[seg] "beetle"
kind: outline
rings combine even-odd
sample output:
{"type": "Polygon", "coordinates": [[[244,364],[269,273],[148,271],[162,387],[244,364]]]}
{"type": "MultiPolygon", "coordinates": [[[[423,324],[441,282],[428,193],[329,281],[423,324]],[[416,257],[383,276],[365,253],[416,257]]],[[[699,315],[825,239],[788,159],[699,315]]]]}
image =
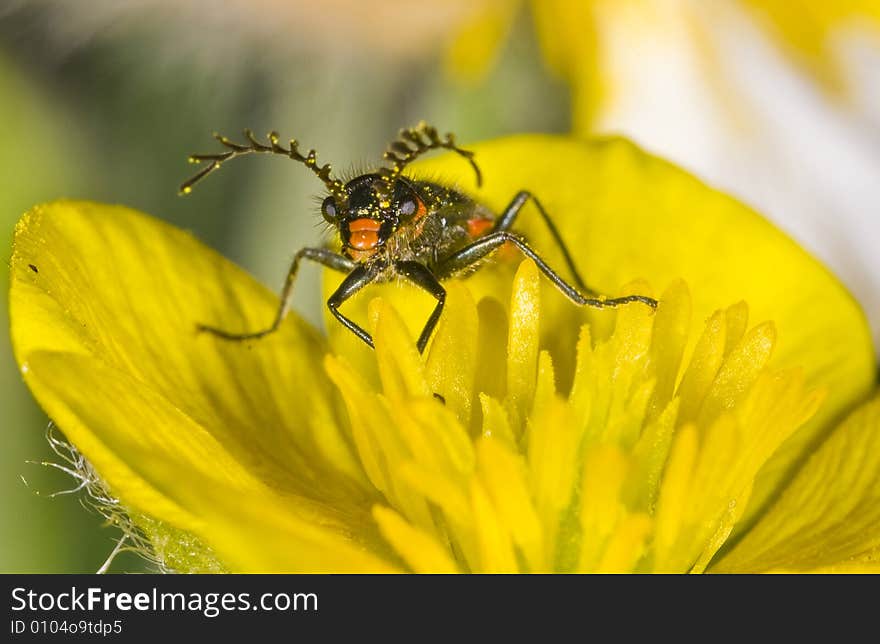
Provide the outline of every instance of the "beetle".
{"type": "Polygon", "coordinates": [[[282,288],[279,307],[271,324],[261,331],[236,333],[199,323],[198,329],[229,341],[259,339],[277,330],[287,313],[290,297],[301,262],[306,259],[347,275],[326,302],[332,316],[372,348],[374,340],[366,330],[339,311],[343,303],[369,284],[403,278],[435,297],[436,303],[417,340],[418,352],[423,352],[442,314],[446,296],[442,280],[469,273],[501,247],[510,244],[531,259],[560,292],[576,305],[601,308],[640,303],[656,309],[657,300],[641,295],[607,298],[586,287],[560,234],[541,202],[530,191],[520,190],[501,213],[496,213],[454,187],[402,175],[409,162],[434,149],[448,149],[468,161],[475,173],[478,188],[483,177],[472,152],[458,147],[452,134],[441,137],[436,129],[424,122],[402,130],[383,155],[388,167],[381,167],[345,182],[333,177],[330,163],[319,167],[314,149],[303,157],[294,138],[284,147],[277,132],[269,132],[266,144],[259,142],[250,129],[244,132],[248,143],[238,144],[221,135],[214,135],[226,152],[190,155],[190,162],[209,164],[181,186],[181,194],[188,194],[194,185],[221,167],[225,161],[255,152],[282,155],[307,166],[324,184],[328,192],[321,205],[321,216],[340,233],[341,251],[315,247],[304,247],[296,253],[282,288]],[[574,286],[562,278],[512,227],[526,203],[533,202],[573,276],[574,286]]]}

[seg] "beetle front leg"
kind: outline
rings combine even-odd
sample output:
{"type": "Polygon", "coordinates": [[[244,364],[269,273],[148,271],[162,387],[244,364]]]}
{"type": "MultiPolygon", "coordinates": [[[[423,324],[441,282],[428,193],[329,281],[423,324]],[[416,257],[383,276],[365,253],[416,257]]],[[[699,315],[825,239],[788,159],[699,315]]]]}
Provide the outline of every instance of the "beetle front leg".
{"type": "Polygon", "coordinates": [[[297,252],[290,267],[281,293],[279,306],[272,324],[267,328],[261,331],[245,333],[233,333],[214,327],[202,324],[197,324],[197,331],[206,332],[225,340],[234,341],[241,341],[261,338],[277,330],[287,313],[290,298],[301,260],[306,259],[340,272],[347,272],[352,270],[356,265],[353,261],[330,250],[319,248],[304,248],[297,252]]]}
{"type": "Polygon", "coordinates": [[[359,325],[344,315],[338,310],[341,305],[364,287],[371,283],[377,277],[377,272],[369,269],[364,265],[357,265],[343,281],[327,301],[327,306],[336,319],[367,344],[371,348],[375,348],[371,335],[359,325]]]}
{"type": "Polygon", "coordinates": [[[441,315],[445,303],[446,291],[432,272],[422,264],[412,261],[403,261],[395,263],[395,268],[403,275],[414,284],[431,294],[438,302],[423,328],[417,343],[418,351],[423,352],[441,315]]]}

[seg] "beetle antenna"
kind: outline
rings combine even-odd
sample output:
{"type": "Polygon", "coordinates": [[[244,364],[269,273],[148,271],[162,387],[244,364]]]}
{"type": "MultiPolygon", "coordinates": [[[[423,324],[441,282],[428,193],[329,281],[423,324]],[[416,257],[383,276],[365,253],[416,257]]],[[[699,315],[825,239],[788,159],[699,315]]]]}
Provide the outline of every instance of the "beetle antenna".
{"type": "Polygon", "coordinates": [[[179,194],[190,194],[194,185],[221,167],[225,161],[241,156],[253,153],[269,153],[282,155],[304,164],[308,168],[320,179],[334,196],[345,197],[344,184],[331,176],[331,164],[319,166],[316,159],[316,150],[311,150],[304,156],[298,152],[298,142],[291,138],[288,149],[279,144],[280,137],[278,133],[273,131],[267,135],[268,145],[259,142],[250,129],[245,129],[244,134],[249,144],[237,144],[226,137],[217,133],[213,135],[228,151],[214,154],[194,154],[189,157],[189,162],[197,164],[208,162],[208,165],[181,185],[179,194]]]}
{"type": "Polygon", "coordinates": [[[383,156],[385,160],[391,163],[391,167],[381,169],[379,173],[388,185],[392,186],[407,165],[421,155],[431,150],[438,149],[447,149],[455,152],[467,160],[475,172],[477,187],[482,186],[482,174],[474,159],[474,153],[456,146],[453,133],[447,133],[442,139],[439,135],[437,129],[422,121],[413,128],[402,129],[399,133],[397,139],[391,142],[383,156]]]}

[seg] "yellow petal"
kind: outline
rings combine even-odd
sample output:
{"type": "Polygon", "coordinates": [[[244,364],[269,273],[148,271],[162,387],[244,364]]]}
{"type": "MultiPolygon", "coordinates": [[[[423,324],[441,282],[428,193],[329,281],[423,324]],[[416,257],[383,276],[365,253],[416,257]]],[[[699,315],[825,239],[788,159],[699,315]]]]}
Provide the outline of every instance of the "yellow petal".
{"type": "Polygon", "coordinates": [[[434,400],[414,400],[399,410],[397,420],[400,432],[415,460],[421,464],[452,476],[469,475],[473,470],[475,461],[474,448],[469,436],[457,420],[453,411],[434,400]]]}
{"type": "MultiPolygon", "coordinates": [[[[529,189],[537,195],[558,226],[587,283],[603,293],[619,293],[619,287],[641,276],[658,288],[683,277],[693,294],[693,320],[701,321],[734,302],[747,301],[753,320],[774,322],[778,338],[771,366],[804,366],[808,387],[828,389],[828,398],[815,417],[780,449],[763,471],[753,493],[750,514],[762,506],[772,492],[781,486],[829,421],[869,393],[875,375],[874,350],[863,312],[842,285],[820,264],[766,220],[732,198],[705,186],[695,177],[617,137],[584,143],[553,136],[522,135],[469,146],[483,170],[485,181],[479,197],[498,212],[518,190],[529,189]]],[[[553,287],[541,276],[544,293],[542,336],[573,348],[584,314],[552,292],[553,287]]],[[[534,208],[527,204],[515,226],[550,263],[565,273],[562,258],[534,208]]],[[[470,185],[467,164],[452,155],[419,164],[418,171],[448,178],[462,177],[461,185],[470,185]]],[[[571,382],[570,360],[550,348],[560,384],[571,382]]]]}
{"type": "Polygon", "coordinates": [[[557,390],[555,380],[554,367],[549,352],[545,351],[540,351],[538,358],[538,364],[535,390],[533,400],[531,413],[536,416],[540,416],[556,397],[557,390]]]}
{"type": "Polygon", "coordinates": [[[390,425],[387,406],[378,396],[368,392],[365,384],[348,364],[344,360],[329,355],[325,361],[325,367],[331,379],[337,386],[347,407],[350,421],[353,441],[360,461],[371,484],[382,493],[388,495],[394,492],[386,456],[393,455],[402,458],[405,454],[402,443],[394,432],[389,431],[390,425]]]}
{"type": "MultiPolygon", "coordinates": [[[[716,375],[700,409],[699,424],[708,425],[723,411],[732,408],[752,386],[769,359],[776,339],[776,332],[772,323],[763,323],[750,330],[727,355],[721,367],[716,375]]],[[[727,345],[730,338],[728,334],[725,339],[727,345]]]]}
{"type": "Polygon", "coordinates": [[[401,475],[404,480],[428,499],[442,509],[451,522],[458,526],[466,526],[470,520],[470,511],[467,491],[459,483],[436,471],[412,462],[401,465],[401,475]]]}
{"type": "Polygon", "coordinates": [[[478,305],[479,325],[479,337],[477,349],[477,371],[475,377],[475,391],[481,394],[487,394],[497,399],[503,399],[506,391],[506,358],[508,330],[508,320],[506,310],[503,304],[494,297],[485,297],[480,300],[478,305]]]}
{"type": "Polygon", "coordinates": [[[537,414],[530,417],[527,438],[527,462],[530,476],[531,492],[544,529],[544,541],[547,554],[546,559],[552,567],[556,565],[558,535],[564,512],[569,506],[574,492],[579,456],[579,450],[581,434],[568,406],[555,397],[537,414]]]}
{"type": "Polygon", "coordinates": [[[426,366],[426,377],[431,386],[432,392],[442,396],[447,407],[455,412],[465,427],[470,427],[471,409],[475,402],[474,387],[478,365],[478,334],[479,322],[477,308],[468,290],[459,282],[451,282],[447,289],[447,306],[431,345],[426,366]],[[456,360],[448,359],[453,354],[456,360]]]}
{"type": "Polygon", "coordinates": [[[376,348],[376,358],[385,395],[393,402],[412,396],[432,396],[425,378],[423,362],[415,345],[397,311],[385,301],[377,298],[370,305],[371,311],[377,322],[374,337],[376,348]]]}
{"type": "Polygon", "coordinates": [[[738,344],[744,335],[748,327],[749,315],[748,303],[741,301],[725,309],[725,321],[726,325],[725,338],[724,357],[726,358],[738,344]]]}
{"type": "Polygon", "coordinates": [[[374,506],[373,514],[383,534],[393,545],[396,551],[400,553],[415,572],[420,573],[446,574],[458,572],[458,568],[450,558],[447,551],[430,536],[415,528],[393,511],[381,506],[374,506]]]}
{"type": "Polygon", "coordinates": [[[682,378],[679,392],[682,402],[680,413],[680,422],[688,422],[696,419],[703,401],[712,384],[724,358],[724,350],[726,338],[726,327],[725,316],[722,311],[716,311],[708,320],[694,350],[694,358],[688,366],[682,378]]]}
{"type": "Polygon", "coordinates": [[[514,280],[508,336],[507,359],[507,396],[508,410],[514,427],[520,427],[528,414],[535,391],[536,379],[535,363],[538,355],[540,320],[539,270],[531,260],[522,263],[514,280]]]}
{"type": "Polygon", "coordinates": [[[660,414],[669,402],[678,381],[683,352],[690,331],[691,313],[691,298],[686,285],[681,281],[675,281],[664,293],[660,300],[653,326],[651,345],[651,360],[654,365],[657,379],[649,410],[649,418],[654,419],[660,414]]]}
{"type": "Polygon", "coordinates": [[[473,480],[470,487],[471,499],[475,528],[479,539],[480,557],[480,567],[478,572],[489,573],[511,573],[519,571],[512,541],[508,529],[493,506],[486,490],[479,481],[473,480]]]}
{"type": "Polygon", "coordinates": [[[620,573],[633,571],[637,563],[644,553],[646,542],[650,534],[652,523],[651,518],[644,514],[631,514],[622,519],[611,538],[607,547],[596,569],[600,573],[620,573]]]}
{"type": "MultiPolygon", "coordinates": [[[[194,331],[197,323],[216,324],[233,331],[260,329],[272,320],[278,300],[235,266],[194,239],[191,235],[124,207],[61,200],[32,209],[17,225],[12,265],[13,279],[10,296],[12,341],[19,365],[27,362],[30,354],[38,350],[70,352],[86,356],[126,373],[168,401],[205,428],[239,460],[269,482],[307,492],[318,477],[345,475],[362,479],[362,473],[342,435],[331,384],[320,367],[324,344],[317,334],[293,314],[274,335],[257,342],[231,343],[194,331]],[[299,357],[295,362],[282,357],[289,351],[299,357]]],[[[45,408],[49,402],[43,392],[35,389],[32,393],[45,408]]]]}
{"type": "Polygon", "coordinates": [[[672,441],[678,415],[679,398],[666,407],[657,419],[648,424],[633,449],[636,475],[630,477],[631,485],[626,495],[633,508],[644,511],[653,511],[672,441]]]}
{"type": "MultiPolygon", "coordinates": [[[[424,499],[405,484],[401,477],[401,467],[412,458],[411,445],[393,422],[393,409],[404,404],[401,400],[392,405],[386,397],[370,392],[363,382],[345,362],[338,358],[328,357],[325,363],[328,373],[341,392],[351,421],[352,434],[357,451],[372,484],[413,523],[423,528],[432,524],[430,511],[424,499]]],[[[398,374],[399,364],[393,364],[393,356],[389,355],[386,359],[388,371],[398,374]]],[[[391,378],[397,385],[404,381],[395,376],[391,378]]],[[[317,485],[331,485],[333,481],[323,481],[317,485]]],[[[414,375],[408,373],[403,379],[414,375]]]]}
{"type": "Polygon", "coordinates": [[[210,487],[222,484],[235,488],[244,496],[253,494],[259,487],[258,483],[224,448],[210,433],[148,389],[142,387],[128,374],[91,361],[88,356],[69,352],[35,351],[24,365],[25,379],[31,389],[41,392],[45,410],[87,457],[115,493],[120,494],[129,506],[185,530],[194,530],[200,527],[198,517],[175,501],[174,487],[160,488],[145,472],[153,462],[160,462],[169,470],[177,469],[188,474],[190,481],[198,481],[210,487]]]}
{"type": "Polygon", "coordinates": [[[660,572],[679,572],[686,568],[687,561],[682,561],[682,554],[687,558],[690,553],[681,553],[681,548],[676,547],[682,533],[688,526],[684,525],[684,517],[690,514],[687,503],[695,465],[698,457],[697,432],[693,425],[686,425],[676,434],[660,489],[655,519],[656,523],[654,539],[655,559],[655,571],[660,572]]]}
{"type": "Polygon", "coordinates": [[[713,569],[724,572],[772,570],[776,569],[810,571],[824,568],[845,567],[852,561],[876,562],[880,556],[880,397],[876,397],[856,410],[838,427],[810,458],[777,502],[713,569]]]}
{"type": "MultiPolygon", "coordinates": [[[[610,542],[612,536],[624,514],[621,492],[630,464],[625,454],[619,448],[609,445],[602,445],[590,451],[585,458],[582,484],[580,520],[583,534],[582,539],[579,569],[583,571],[591,571],[596,569],[610,542]]],[[[617,559],[619,555],[611,555],[611,559],[617,559]]]]}
{"type": "MultiPolygon", "coordinates": [[[[232,572],[261,573],[337,573],[342,570],[353,573],[385,573],[402,571],[378,556],[376,552],[382,552],[390,559],[392,554],[385,550],[377,534],[368,546],[327,529],[317,516],[301,517],[291,513],[287,508],[274,502],[273,497],[249,499],[245,504],[227,488],[217,488],[207,498],[193,497],[200,507],[207,506],[206,521],[212,537],[210,543],[219,554],[232,572]]],[[[357,534],[365,534],[366,526],[357,530],[357,534]]],[[[371,525],[367,531],[375,531],[371,525]]]]}
{"type": "Polygon", "coordinates": [[[516,438],[511,429],[507,414],[502,404],[496,399],[481,393],[480,397],[483,420],[482,435],[486,437],[493,437],[503,441],[512,446],[516,446],[516,438]]]}
{"type": "MultiPolygon", "coordinates": [[[[233,328],[257,328],[272,317],[274,298],[234,266],[181,231],[124,208],[77,202],[57,202],[33,209],[20,222],[16,232],[11,297],[13,346],[34,396],[92,462],[125,506],[194,532],[229,558],[226,563],[247,562],[221,544],[217,526],[228,521],[247,528],[228,537],[246,545],[255,522],[242,521],[240,513],[218,518],[216,490],[226,491],[230,499],[249,498],[254,490],[278,490],[286,498],[267,493],[268,515],[287,513],[300,526],[332,526],[343,545],[350,534],[377,535],[364,505],[375,495],[340,430],[345,426],[320,363],[323,344],[317,335],[293,315],[275,336],[251,344],[231,344],[194,333],[196,322],[226,322],[233,328]],[[284,360],[280,349],[296,353],[298,361],[284,360]]],[[[296,559],[294,541],[278,564],[296,559]]],[[[255,501],[253,510],[267,507],[255,501]]],[[[271,560],[271,550],[260,555],[271,560]]]]}
{"type": "Polygon", "coordinates": [[[545,572],[547,568],[544,556],[541,525],[530,496],[526,478],[525,465],[519,454],[513,452],[499,440],[485,437],[478,442],[477,447],[481,477],[501,520],[507,526],[514,542],[521,551],[529,567],[527,572],[545,572]]]}
{"type": "Polygon", "coordinates": [[[594,407],[598,407],[596,387],[596,363],[598,359],[593,350],[592,341],[591,327],[585,324],[581,327],[575,351],[576,357],[574,377],[569,396],[569,400],[576,418],[582,419],[583,424],[587,424],[594,407]]]}
{"type": "Polygon", "coordinates": [[[769,573],[776,573],[780,574],[787,573],[812,574],[870,574],[875,575],[880,574],[880,561],[875,560],[873,561],[860,562],[862,561],[847,562],[835,565],[805,570],[775,569],[767,571],[769,573]]]}
{"type": "Polygon", "coordinates": [[[381,551],[380,542],[367,513],[342,501],[325,504],[268,488],[232,457],[215,438],[172,405],[127,374],[97,362],[92,357],[66,352],[38,351],[30,354],[26,379],[32,390],[41,392],[46,410],[101,474],[113,494],[121,498],[124,509],[145,514],[193,534],[216,553],[229,570],[244,572],[323,572],[341,570],[388,571],[391,567],[370,551],[381,551]]]}

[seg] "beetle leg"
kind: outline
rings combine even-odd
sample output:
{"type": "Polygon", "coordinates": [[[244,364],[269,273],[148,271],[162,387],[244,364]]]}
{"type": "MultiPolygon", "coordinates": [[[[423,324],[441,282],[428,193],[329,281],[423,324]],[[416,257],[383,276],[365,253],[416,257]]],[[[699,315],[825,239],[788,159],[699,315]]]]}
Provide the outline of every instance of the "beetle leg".
{"type": "Polygon", "coordinates": [[[440,317],[445,303],[446,291],[432,272],[422,264],[414,261],[402,261],[395,264],[396,270],[414,284],[431,294],[438,302],[424,326],[417,343],[419,353],[423,352],[440,317]]]}
{"type": "Polygon", "coordinates": [[[531,198],[539,213],[546,224],[568,267],[573,276],[575,285],[583,292],[595,295],[596,291],[586,286],[557,228],[539,200],[529,191],[523,190],[518,192],[496,221],[492,232],[509,231],[524,206],[531,198]]]}
{"type": "Polygon", "coordinates": [[[372,282],[376,278],[378,271],[368,269],[366,265],[360,264],[353,269],[327,301],[327,306],[336,319],[373,349],[375,346],[369,333],[356,323],[337,310],[342,304],[365,286],[372,282]]]}
{"type": "Polygon", "coordinates": [[[577,305],[600,308],[613,307],[634,302],[640,302],[653,308],[657,307],[657,301],[646,296],[632,295],[617,298],[589,297],[582,294],[561,277],[521,238],[507,231],[500,231],[490,233],[451,255],[437,269],[437,277],[444,279],[464,270],[483,259],[508,242],[516,246],[524,255],[533,260],[542,273],[553,283],[560,292],[577,305]]]}
{"type": "Polygon", "coordinates": [[[297,252],[290,267],[281,293],[279,306],[272,324],[267,328],[261,331],[246,333],[233,333],[214,327],[202,324],[197,324],[197,330],[201,332],[207,332],[224,340],[237,341],[262,338],[278,329],[288,310],[290,297],[301,260],[306,259],[340,272],[349,272],[357,265],[353,261],[330,250],[318,248],[304,248],[297,252]]]}

